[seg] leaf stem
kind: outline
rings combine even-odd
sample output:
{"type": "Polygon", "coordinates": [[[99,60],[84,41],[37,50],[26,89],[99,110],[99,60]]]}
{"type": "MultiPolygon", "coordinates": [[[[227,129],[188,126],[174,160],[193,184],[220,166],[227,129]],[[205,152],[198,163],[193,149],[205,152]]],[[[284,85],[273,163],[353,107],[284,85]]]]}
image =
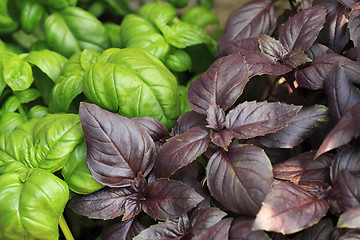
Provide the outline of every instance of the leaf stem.
{"type": "Polygon", "coordinates": [[[63,215],[61,215],[59,223],[59,225],[66,239],[67,240],[74,240],[74,238],[69,228],[63,215]]]}

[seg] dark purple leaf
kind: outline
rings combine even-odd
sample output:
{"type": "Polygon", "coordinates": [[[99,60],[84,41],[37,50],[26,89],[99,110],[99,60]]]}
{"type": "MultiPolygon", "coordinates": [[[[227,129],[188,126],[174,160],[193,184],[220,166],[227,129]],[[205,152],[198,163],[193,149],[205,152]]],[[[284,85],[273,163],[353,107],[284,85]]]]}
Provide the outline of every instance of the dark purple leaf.
{"type": "Polygon", "coordinates": [[[238,217],[233,220],[232,225],[230,229],[229,240],[269,240],[269,238],[265,232],[263,231],[253,231],[252,228],[254,220],[254,218],[246,217],[238,217]]]}
{"type": "Polygon", "coordinates": [[[253,227],[254,230],[261,230],[278,232],[284,234],[291,234],[313,225],[317,222],[327,213],[328,207],[326,200],[316,198],[312,195],[295,184],[290,182],[279,182],[274,183],[273,189],[266,197],[259,212],[256,217],[253,227]]]}
{"type": "Polygon", "coordinates": [[[112,187],[122,187],[129,186],[131,182],[137,175],[140,171],[145,178],[149,173],[153,166],[154,162],[155,144],[147,132],[141,128],[131,120],[125,117],[103,110],[94,104],[81,103],[79,112],[86,143],[87,147],[87,163],[92,175],[95,180],[104,185],[112,187]]]}
{"type": "Polygon", "coordinates": [[[313,60],[318,57],[327,54],[334,53],[333,51],[326,46],[318,43],[314,43],[309,49],[305,51],[305,53],[309,58],[313,60]]]}
{"type": "Polygon", "coordinates": [[[213,143],[217,146],[224,149],[225,150],[227,150],[233,138],[233,134],[231,130],[225,129],[222,130],[218,132],[214,132],[210,133],[210,138],[212,143],[213,143]]]}
{"type": "Polygon", "coordinates": [[[358,3],[359,3],[359,0],[337,0],[348,8],[351,8],[358,3]]]}
{"type": "Polygon", "coordinates": [[[272,148],[292,148],[298,145],[305,140],[306,137],[313,133],[318,126],[327,121],[328,117],[328,110],[325,106],[319,105],[314,105],[316,106],[305,107],[300,110],[297,116],[291,119],[288,123],[288,125],[274,133],[271,133],[259,138],[260,143],[267,147],[272,148]]]}
{"type": "Polygon", "coordinates": [[[271,185],[273,181],[273,177],[271,164],[268,158],[262,149],[252,145],[242,145],[240,146],[230,146],[229,151],[227,152],[220,150],[215,153],[208,162],[207,171],[208,186],[211,193],[225,208],[235,213],[250,216],[255,216],[261,206],[261,204],[265,197],[271,190],[271,185]]]}
{"type": "Polygon", "coordinates": [[[338,183],[341,190],[341,206],[344,211],[345,211],[360,204],[360,178],[356,176],[348,171],[344,170],[342,170],[339,176],[338,183]]]}
{"type": "Polygon", "coordinates": [[[267,74],[277,75],[281,75],[291,71],[291,67],[284,65],[280,62],[274,61],[270,56],[265,54],[266,53],[258,52],[249,52],[244,54],[245,59],[248,64],[249,74],[249,78],[254,77],[252,76],[267,74]]]}
{"type": "Polygon", "coordinates": [[[360,227],[360,205],[359,205],[349,209],[341,215],[337,224],[337,227],[340,228],[355,228],[359,229],[360,227]]]}
{"type": "Polygon", "coordinates": [[[248,70],[247,65],[243,57],[239,54],[233,54],[221,58],[217,60],[210,66],[208,70],[197,79],[191,83],[188,89],[188,105],[196,112],[206,115],[209,107],[213,101],[225,111],[232,106],[241,94],[248,80],[248,70]]]}
{"type": "Polygon", "coordinates": [[[283,26],[280,31],[279,40],[288,52],[295,50],[305,51],[314,43],[317,37],[325,22],[326,12],[326,8],[321,6],[313,6],[315,7],[308,8],[301,11],[297,14],[289,19],[283,26]]]}
{"type": "Polygon", "coordinates": [[[275,62],[279,60],[283,59],[288,52],[287,51],[279,41],[267,35],[259,35],[258,38],[260,51],[264,53],[271,57],[275,62]]]}
{"type": "Polygon", "coordinates": [[[333,184],[337,183],[340,173],[344,170],[351,172],[355,172],[360,171],[360,148],[356,145],[352,144],[348,144],[343,147],[339,149],[332,164],[331,169],[330,176],[333,184]]]}
{"type": "Polygon", "coordinates": [[[314,160],[315,155],[315,151],[311,151],[309,152],[303,153],[291,158],[285,162],[274,165],[273,169],[274,177],[278,179],[289,180],[295,183],[299,183],[301,181],[318,181],[329,182],[330,178],[330,166],[333,159],[333,155],[327,154],[322,155],[318,159],[314,160]]]}
{"type": "Polygon", "coordinates": [[[311,58],[310,60],[307,55],[301,50],[293,50],[285,56],[282,63],[290,67],[295,68],[302,64],[303,64],[307,62],[311,62],[311,58]]]}
{"type": "Polygon", "coordinates": [[[88,195],[78,195],[74,197],[70,200],[69,206],[77,213],[86,216],[90,218],[103,219],[111,219],[119,216],[124,213],[124,205],[126,197],[132,193],[126,188],[105,188],[88,195]]]}
{"type": "Polygon", "coordinates": [[[360,119],[360,107],[352,107],[350,110],[351,113],[353,118],[355,121],[357,127],[357,131],[360,131],[360,121],[356,121],[356,119],[360,119]]]}
{"type": "Polygon", "coordinates": [[[212,129],[216,131],[218,131],[225,127],[226,126],[225,119],[225,114],[224,110],[219,107],[213,100],[207,111],[207,117],[206,119],[208,124],[207,127],[212,129]]]}
{"type": "Polygon", "coordinates": [[[355,104],[360,101],[360,90],[352,84],[350,83],[349,78],[344,71],[338,64],[334,64],[330,69],[324,80],[325,82],[325,90],[327,94],[329,107],[330,108],[330,112],[336,119],[340,119],[348,109],[349,109],[355,104]]]}
{"type": "Polygon", "coordinates": [[[146,199],[143,203],[143,211],[149,215],[154,219],[166,220],[169,219],[179,217],[193,208],[204,199],[204,198],[188,186],[178,181],[171,180],[167,179],[159,179],[149,184],[146,199]]]}
{"type": "Polygon", "coordinates": [[[203,128],[198,127],[194,127],[181,134],[176,135],[168,140],[160,149],[158,153],[156,158],[155,171],[157,177],[168,177],[172,175],[175,171],[187,165],[193,161],[199,156],[208,148],[210,141],[209,134],[207,130],[203,128]]]}
{"type": "Polygon", "coordinates": [[[337,0],[313,0],[313,4],[314,6],[317,5],[322,6],[327,8],[329,12],[332,11],[337,8],[340,4],[341,3],[337,0]]]}
{"type": "Polygon", "coordinates": [[[191,216],[190,221],[190,232],[194,234],[195,235],[200,232],[213,226],[217,223],[224,217],[227,215],[226,213],[217,208],[211,207],[207,207],[209,208],[203,208],[199,210],[198,210],[191,216]]]}
{"type": "Polygon", "coordinates": [[[132,218],[138,214],[142,209],[142,204],[145,199],[144,197],[137,193],[135,193],[128,196],[127,197],[125,201],[124,208],[125,209],[124,214],[122,220],[125,221],[132,218]]]}
{"type": "Polygon", "coordinates": [[[329,240],[359,240],[360,238],[360,230],[358,229],[337,228],[336,228],[334,228],[330,236],[329,235],[329,240]]]}
{"type": "Polygon", "coordinates": [[[296,237],[291,240],[329,240],[328,236],[329,237],[333,229],[333,225],[331,219],[322,219],[315,225],[311,227],[306,229],[295,236],[296,237]]]}
{"type": "Polygon", "coordinates": [[[202,114],[200,114],[194,111],[188,111],[183,115],[179,117],[173,129],[172,130],[172,134],[175,135],[179,134],[184,132],[192,127],[204,127],[207,125],[206,116],[202,114]]]}
{"type": "Polygon", "coordinates": [[[353,118],[351,111],[355,109],[360,109],[360,101],[346,112],[344,114],[335,126],[331,131],[326,137],[316,153],[316,157],[326,152],[339,147],[348,143],[354,138],[357,138],[360,134],[360,132],[356,125],[356,121],[358,121],[359,120],[353,118]]]}
{"type": "Polygon", "coordinates": [[[165,222],[161,222],[155,225],[153,225],[148,228],[144,230],[138,235],[133,239],[135,240],[171,240],[178,239],[185,234],[185,233],[184,229],[179,229],[179,223],[173,220],[169,220],[165,222]]]}
{"type": "Polygon", "coordinates": [[[349,24],[350,37],[353,42],[355,46],[359,48],[360,46],[358,45],[360,37],[360,3],[359,3],[353,7],[350,13],[349,17],[349,21],[348,26],[349,24]]]}
{"type": "Polygon", "coordinates": [[[226,121],[228,124],[227,128],[233,131],[234,137],[240,139],[247,139],[252,138],[258,136],[262,136],[269,133],[275,132],[284,127],[293,119],[302,107],[297,106],[278,103],[258,102],[245,102],[240,104],[234,109],[229,112],[226,117],[226,121]]]}
{"type": "Polygon", "coordinates": [[[312,6],[313,2],[313,0],[300,0],[301,4],[301,8],[303,9],[310,8],[312,6]]]}
{"type": "Polygon", "coordinates": [[[328,12],[326,16],[326,21],[324,27],[321,31],[319,35],[318,42],[327,46],[335,52],[341,54],[345,46],[349,40],[349,31],[347,25],[348,20],[347,15],[348,15],[347,10],[343,5],[339,4],[338,3],[336,8],[332,8],[328,12]]]}
{"type": "Polygon", "coordinates": [[[220,47],[227,44],[238,40],[247,38],[256,37],[261,34],[271,35],[275,29],[276,25],[276,21],[275,10],[273,5],[275,1],[267,0],[253,0],[244,5],[240,8],[231,13],[226,23],[223,34],[219,40],[218,45],[220,47]]]}
{"type": "Polygon", "coordinates": [[[132,122],[133,121],[145,130],[146,130],[151,137],[154,141],[157,141],[161,139],[165,138],[169,136],[169,133],[166,127],[159,121],[153,118],[149,117],[137,117],[135,118],[131,118],[132,122]]]}
{"type": "Polygon", "coordinates": [[[360,77],[360,64],[347,58],[337,54],[326,54],[314,59],[310,66],[295,72],[297,73],[295,75],[297,81],[301,87],[307,88],[313,90],[322,89],[324,84],[324,79],[333,64],[339,64],[350,78],[351,81],[359,81],[360,77]]]}
{"type": "Polygon", "coordinates": [[[112,239],[131,240],[143,230],[145,229],[141,224],[136,218],[134,218],[124,221],[117,220],[117,221],[105,227],[102,233],[101,238],[104,239],[108,239],[108,240],[112,239]]]}
{"type": "Polygon", "coordinates": [[[260,51],[258,39],[255,37],[251,38],[248,38],[242,39],[220,46],[217,52],[217,58],[228,55],[236,53],[240,53],[242,55],[250,51],[257,52],[255,51],[260,51]]]}
{"type": "Polygon", "coordinates": [[[233,219],[231,218],[225,218],[213,226],[200,232],[191,238],[193,240],[221,240],[228,239],[230,226],[233,219]]]}
{"type": "MultiPolygon", "coordinates": [[[[359,48],[353,48],[355,47],[351,48],[343,53],[344,56],[354,61],[357,61],[359,53],[359,48]]],[[[360,41],[358,41],[358,45],[359,43],[360,41]]]]}

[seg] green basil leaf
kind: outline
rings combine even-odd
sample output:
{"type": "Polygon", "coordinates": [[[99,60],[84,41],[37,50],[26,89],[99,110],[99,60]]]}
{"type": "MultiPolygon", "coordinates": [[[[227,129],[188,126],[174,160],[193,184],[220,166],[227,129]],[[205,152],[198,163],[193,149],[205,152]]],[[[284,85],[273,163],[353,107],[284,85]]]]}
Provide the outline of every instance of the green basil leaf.
{"type": "Polygon", "coordinates": [[[180,113],[180,98],[177,86],[177,81],[173,74],[165,67],[161,61],[144,50],[127,48],[123,49],[110,49],[104,52],[100,57],[99,62],[90,67],[87,71],[84,78],[83,86],[86,97],[103,108],[118,113],[129,118],[145,116],[152,117],[158,120],[170,129],[172,127],[180,113]]]}
{"type": "MultiPolygon", "coordinates": [[[[18,28],[18,23],[9,15],[8,6],[9,5],[8,0],[3,0],[1,1],[0,2],[0,33],[10,33],[14,31],[18,28]]],[[[11,0],[10,3],[12,2],[11,0]]]]}
{"type": "Polygon", "coordinates": [[[30,109],[27,114],[29,119],[38,119],[43,117],[49,113],[49,111],[47,107],[39,105],[36,105],[30,109]]]}
{"type": "Polygon", "coordinates": [[[87,157],[86,153],[87,153],[86,143],[84,142],[77,146],[70,155],[68,160],[66,164],[61,170],[63,176],[65,181],[73,192],[80,194],[89,194],[96,191],[100,189],[104,186],[93,179],[89,169],[86,161],[87,157]]]}
{"type": "Polygon", "coordinates": [[[100,54],[94,51],[89,50],[85,49],[86,50],[83,50],[80,56],[80,63],[83,69],[85,70],[90,66],[98,61],[98,58],[100,54]]]}
{"type": "MultiPolygon", "coordinates": [[[[78,52],[69,58],[69,59],[65,64],[62,70],[62,75],[64,75],[68,73],[80,71],[84,71],[83,67],[82,67],[80,59],[82,54],[82,52],[78,52]]],[[[61,81],[60,79],[59,82],[61,81]]]]}
{"type": "Polygon", "coordinates": [[[158,33],[158,32],[152,24],[147,20],[141,17],[134,14],[127,14],[122,21],[120,32],[120,35],[123,46],[127,46],[128,43],[135,37],[142,35],[142,36],[153,33],[158,33]]]}
{"type": "Polygon", "coordinates": [[[28,88],[28,89],[20,91],[15,91],[13,92],[16,97],[20,103],[27,103],[33,101],[39,97],[40,97],[40,93],[37,89],[33,88],[28,88]]]}
{"type": "Polygon", "coordinates": [[[51,98],[50,100],[49,107],[50,111],[55,113],[58,112],[68,112],[71,103],[78,95],[82,93],[83,89],[83,82],[84,74],[81,70],[76,72],[71,72],[65,75],[60,77],[60,82],[56,84],[52,90],[51,98]]]}
{"type": "Polygon", "coordinates": [[[190,57],[186,52],[181,49],[175,49],[175,50],[170,53],[170,54],[166,56],[165,65],[171,70],[177,72],[181,72],[189,70],[191,70],[192,62],[191,58],[190,57]]]}
{"type": "Polygon", "coordinates": [[[155,20],[166,24],[173,20],[175,18],[176,14],[176,13],[175,9],[171,6],[167,4],[159,3],[148,3],[150,4],[146,4],[139,9],[138,11],[138,15],[146,19],[152,23],[154,26],[155,24],[155,20]]]}
{"type": "Polygon", "coordinates": [[[126,47],[130,48],[134,48],[143,49],[147,51],[153,55],[161,60],[164,60],[165,56],[169,53],[170,49],[170,46],[162,35],[158,33],[148,33],[150,34],[140,35],[136,36],[131,39],[126,46],[126,47]]]}
{"type": "Polygon", "coordinates": [[[106,30],[109,37],[111,47],[120,48],[124,45],[122,45],[121,36],[121,26],[117,24],[109,22],[108,22],[104,24],[106,30]]]}
{"type": "Polygon", "coordinates": [[[30,34],[33,32],[40,22],[46,11],[42,4],[39,3],[34,1],[24,1],[21,6],[20,20],[22,29],[25,33],[30,34]]]}
{"type": "Polygon", "coordinates": [[[15,96],[9,96],[11,97],[7,98],[3,105],[1,109],[2,109],[3,112],[14,112],[18,109],[21,104],[21,103],[17,97],[15,96]]]}
{"type": "Polygon", "coordinates": [[[133,11],[129,4],[129,1],[127,0],[103,0],[107,5],[109,10],[121,16],[124,16],[128,14],[133,13],[133,11]]]}
{"type": "Polygon", "coordinates": [[[214,4],[214,0],[197,0],[198,5],[199,5],[206,8],[210,10],[213,6],[214,4]]]}
{"type": "Polygon", "coordinates": [[[34,81],[32,71],[30,64],[25,61],[19,56],[15,54],[7,53],[2,55],[3,75],[4,79],[7,84],[13,91],[17,91],[24,90],[30,87],[30,86],[33,82],[34,81]]]}
{"type": "Polygon", "coordinates": [[[75,6],[77,4],[77,0],[35,0],[49,7],[53,8],[57,10],[60,10],[68,7],[75,6]]]}
{"type": "Polygon", "coordinates": [[[33,135],[36,161],[40,164],[37,166],[50,172],[54,172],[62,168],[66,163],[70,154],[76,146],[84,140],[84,137],[80,121],[79,116],[74,114],[49,114],[39,120],[34,127],[33,135]]]}
{"type": "Polygon", "coordinates": [[[1,126],[0,130],[0,134],[2,134],[13,131],[16,127],[22,124],[27,120],[20,114],[16,112],[7,112],[0,115],[0,126],[1,126]]]}
{"type": "Polygon", "coordinates": [[[67,60],[65,57],[56,52],[48,50],[42,50],[40,51],[34,51],[29,53],[24,60],[25,60],[39,68],[42,72],[46,74],[52,81],[56,83],[59,76],[67,60]]]}
{"type": "Polygon", "coordinates": [[[6,45],[0,38],[0,52],[6,52],[7,50],[6,45]]]}
{"type": "Polygon", "coordinates": [[[28,139],[32,142],[32,134],[33,128],[37,121],[38,120],[31,120],[27,122],[18,126],[11,132],[6,133],[0,135],[0,175],[7,172],[21,171],[30,167],[26,163],[23,158],[24,156],[23,149],[24,139],[28,139]]]}
{"type": "Polygon", "coordinates": [[[68,187],[65,182],[54,175],[42,169],[32,169],[28,172],[16,173],[8,173],[0,176],[0,217],[0,238],[19,239],[59,239],[58,223],[61,215],[69,198],[69,192],[68,187]]]}
{"type": "Polygon", "coordinates": [[[172,24],[174,25],[169,26],[160,21],[156,21],[156,26],[160,29],[168,43],[173,46],[179,48],[186,48],[186,47],[204,43],[209,44],[215,44],[213,39],[207,34],[205,30],[195,25],[190,24],[182,21],[172,24]]]}
{"type": "Polygon", "coordinates": [[[85,49],[101,52],[105,49],[109,47],[109,39],[104,26],[97,18],[90,13],[78,7],[69,7],[59,12],[55,12],[46,19],[44,25],[46,40],[50,47],[64,56],[69,57],[75,53],[85,49]]]}
{"type": "Polygon", "coordinates": [[[187,95],[188,88],[185,86],[179,85],[179,89],[181,100],[181,115],[182,115],[187,112],[192,110],[188,104],[187,101],[188,100],[187,95]]]}
{"type": "Polygon", "coordinates": [[[201,6],[195,6],[185,11],[181,17],[181,20],[190,24],[196,25],[203,28],[204,27],[211,24],[219,24],[219,20],[217,16],[206,8],[201,6]]]}

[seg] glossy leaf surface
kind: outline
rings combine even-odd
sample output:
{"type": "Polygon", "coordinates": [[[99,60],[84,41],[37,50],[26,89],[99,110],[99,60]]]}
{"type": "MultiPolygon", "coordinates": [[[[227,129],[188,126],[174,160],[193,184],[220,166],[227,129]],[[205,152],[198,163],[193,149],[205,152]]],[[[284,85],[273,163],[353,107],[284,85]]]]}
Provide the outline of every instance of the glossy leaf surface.
{"type": "Polygon", "coordinates": [[[253,232],[252,227],[254,220],[254,218],[248,217],[238,217],[233,220],[230,230],[229,235],[229,240],[241,240],[245,239],[250,240],[268,240],[270,239],[264,231],[254,231],[253,232]]]}
{"type": "Polygon", "coordinates": [[[360,212],[360,207],[359,205],[349,209],[341,215],[337,224],[337,227],[340,228],[358,228],[360,227],[359,220],[360,222],[360,217],[359,210],[360,212]]]}
{"type": "Polygon", "coordinates": [[[136,123],[125,117],[101,109],[94,104],[82,103],[80,107],[80,116],[87,146],[87,163],[94,179],[103,184],[112,187],[121,187],[130,186],[131,181],[141,172],[144,177],[148,175],[153,166],[155,146],[153,141],[146,131],[139,127],[136,123]]]}
{"type": "Polygon", "coordinates": [[[102,238],[107,239],[116,239],[131,240],[136,236],[143,230],[145,229],[139,221],[138,219],[134,218],[124,221],[117,221],[113,223],[106,227],[102,233],[102,238]]]}
{"type": "Polygon", "coordinates": [[[350,37],[356,47],[360,47],[358,45],[358,43],[360,36],[360,32],[359,28],[360,24],[360,5],[359,3],[356,5],[354,5],[349,16],[349,25],[350,37]]]}
{"type": "Polygon", "coordinates": [[[192,239],[195,240],[219,240],[228,239],[230,226],[231,226],[232,218],[225,218],[213,226],[207,229],[202,231],[194,236],[192,239]]]}
{"type": "Polygon", "coordinates": [[[228,153],[226,151],[220,150],[213,154],[208,163],[207,170],[207,174],[208,186],[211,193],[224,207],[235,213],[251,216],[255,216],[260,207],[262,202],[267,194],[271,191],[271,186],[273,178],[271,163],[263,150],[252,145],[246,145],[236,146],[230,146],[228,153]],[[238,189],[235,191],[232,189],[238,189]]]}
{"type": "Polygon", "coordinates": [[[349,144],[345,146],[340,148],[339,149],[332,164],[331,170],[330,173],[331,179],[334,184],[336,183],[343,169],[344,170],[351,172],[356,172],[360,170],[360,150],[357,146],[356,144],[349,144]]]}

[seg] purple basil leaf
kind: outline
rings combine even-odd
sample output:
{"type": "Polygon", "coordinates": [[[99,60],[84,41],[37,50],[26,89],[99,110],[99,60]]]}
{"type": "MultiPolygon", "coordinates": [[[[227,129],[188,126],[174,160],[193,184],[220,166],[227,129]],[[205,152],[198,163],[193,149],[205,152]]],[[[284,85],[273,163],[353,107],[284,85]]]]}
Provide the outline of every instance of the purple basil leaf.
{"type": "Polygon", "coordinates": [[[262,149],[252,145],[245,145],[237,146],[231,145],[228,152],[221,150],[217,151],[209,160],[207,168],[207,174],[208,186],[211,193],[215,198],[219,202],[227,209],[235,213],[251,216],[255,216],[261,206],[261,204],[265,197],[271,190],[271,185],[273,181],[273,177],[271,164],[268,158],[262,149]]]}
{"type": "Polygon", "coordinates": [[[337,0],[313,0],[313,4],[314,6],[317,5],[322,6],[327,8],[329,12],[332,11],[337,8],[340,4],[341,3],[337,0]]]}
{"type": "Polygon", "coordinates": [[[287,51],[279,41],[267,35],[259,35],[258,38],[260,51],[268,55],[275,61],[283,59],[288,52],[287,51]]]}
{"type": "Polygon", "coordinates": [[[229,112],[226,117],[226,121],[228,125],[227,128],[233,131],[234,137],[240,139],[247,139],[252,138],[258,136],[262,136],[269,133],[275,132],[284,127],[293,119],[302,107],[297,106],[284,104],[280,103],[256,102],[245,102],[240,104],[234,109],[229,112]]]}
{"type": "Polygon", "coordinates": [[[301,11],[287,21],[280,30],[279,39],[281,43],[285,48],[289,52],[293,50],[299,50],[304,51],[308,49],[315,41],[317,37],[325,22],[326,12],[326,8],[321,6],[313,6],[315,7],[308,8],[301,11]]]}
{"type": "Polygon", "coordinates": [[[316,154],[316,157],[326,152],[339,147],[348,143],[354,138],[356,138],[360,135],[360,131],[357,127],[356,122],[358,120],[353,118],[351,111],[354,111],[356,109],[360,110],[360,101],[346,112],[344,114],[331,131],[326,137],[319,148],[316,154]]]}
{"type": "MultiPolygon", "coordinates": [[[[357,228],[357,230],[360,226],[360,205],[359,205],[349,209],[341,215],[338,221],[337,226],[339,228],[357,228]]],[[[350,238],[353,239],[355,238],[350,238]]]]}
{"type": "Polygon", "coordinates": [[[102,233],[101,238],[104,239],[116,239],[127,240],[131,240],[143,230],[145,229],[141,224],[135,217],[131,219],[125,221],[121,221],[120,219],[113,223],[105,227],[102,233]]]}
{"type": "Polygon", "coordinates": [[[315,90],[322,89],[324,84],[324,79],[333,64],[339,64],[344,69],[346,73],[350,78],[351,81],[359,81],[360,77],[360,64],[347,58],[337,54],[327,54],[316,58],[314,60],[309,66],[303,69],[296,71],[295,77],[300,86],[308,89],[315,90]]]}
{"type": "Polygon", "coordinates": [[[178,223],[173,220],[169,220],[165,222],[161,222],[155,225],[153,225],[148,228],[144,230],[138,235],[133,239],[136,240],[157,240],[155,239],[162,240],[171,240],[178,239],[185,234],[184,229],[179,229],[178,227],[178,223]]]}
{"type": "Polygon", "coordinates": [[[209,69],[193,82],[190,85],[188,89],[188,103],[191,108],[198,113],[206,115],[209,107],[213,101],[225,111],[233,105],[235,101],[239,98],[248,80],[248,70],[247,65],[243,57],[239,54],[233,54],[221,58],[215,61],[209,68],[209,69]]]}
{"type": "Polygon", "coordinates": [[[160,149],[158,153],[156,158],[155,171],[157,177],[168,177],[172,175],[175,171],[187,165],[193,161],[199,156],[208,148],[210,141],[208,130],[203,128],[197,127],[193,127],[183,133],[177,135],[169,139],[160,149]]]}
{"type": "Polygon", "coordinates": [[[305,54],[312,60],[313,60],[318,57],[327,54],[334,53],[333,51],[326,46],[318,43],[314,43],[309,49],[305,51],[305,54]]]}
{"type": "Polygon", "coordinates": [[[345,211],[360,204],[360,178],[356,176],[348,171],[344,170],[342,170],[339,176],[338,182],[341,190],[341,206],[344,211],[345,211]]]}
{"type": "Polygon", "coordinates": [[[359,48],[360,46],[358,45],[360,37],[360,3],[359,3],[353,7],[350,13],[349,17],[349,21],[348,26],[349,24],[350,37],[353,42],[355,46],[359,48]]]}
{"type": "Polygon", "coordinates": [[[208,124],[207,127],[212,129],[216,131],[218,131],[225,127],[226,126],[225,119],[225,114],[224,110],[217,105],[213,100],[207,111],[207,117],[206,119],[208,124]]]}
{"type": "Polygon", "coordinates": [[[283,64],[284,64],[290,67],[295,68],[302,64],[306,63],[307,62],[311,62],[311,59],[301,50],[293,50],[288,54],[287,54],[283,60],[283,64]]]}
{"type": "Polygon", "coordinates": [[[226,23],[223,34],[219,40],[218,44],[219,48],[227,44],[238,40],[247,38],[256,37],[261,34],[271,35],[275,29],[276,25],[276,19],[274,6],[274,1],[268,0],[253,0],[244,5],[240,8],[231,13],[226,23]]]}
{"type": "Polygon", "coordinates": [[[90,218],[103,219],[111,219],[119,216],[124,213],[124,205],[126,197],[132,193],[126,188],[108,188],[106,187],[96,192],[92,193],[88,195],[78,195],[74,197],[70,200],[69,206],[77,213],[86,216],[90,218]]]}
{"type": "Polygon", "coordinates": [[[340,228],[334,228],[331,234],[328,239],[331,240],[359,240],[360,238],[360,230],[356,229],[340,228]]]}
{"type": "Polygon", "coordinates": [[[351,8],[358,3],[359,3],[359,0],[337,0],[348,8],[351,8]]]}
{"type": "Polygon", "coordinates": [[[196,192],[190,187],[178,181],[171,180],[167,179],[159,179],[149,184],[146,199],[143,203],[143,211],[154,219],[166,220],[169,219],[179,217],[193,208],[204,199],[203,197],[196,192]]]}
{"type": "Polygon", "coordinates": [[[344,70],[338,64],[334,64],[330,69],[324,79],[325,83],[325,89],[328,99],[328,104],[330,109],[330,113],[337,119],[340,119],[348,109],[349,109],[355,104],[360,101],[360,90],[351,83],[350,84],[349,78],[346,74],[344,70]]]}
{"type": "Polygon", "coordinates": [[[145,130],[146,130],[151,137],[154,141],[157,141],[161,139],[165,138],[169,136],[169,133],[167,129],[164,124],[163,124],[159,121],[153,118],[149,117],[137,117],[135,118],[131,118],[132,122],[133,121],[145,130]]]}
{"type": "Polygon", "coordinates": [[[355,121],[357,128],[358,131],[360,131],[360,121],[356,121],[356,119],[360,119],[360,107],[352,107],[350,110],[351,113],[353,118],[355,121]]]}
{"type": "Polygon", "coordinates": [[[252,76],[267,74],[277,75],[281,75],[291,71],[291,67],[281,64],[281,62],[274,61],[270,56],[264,53],[260,52],[249,52],[244,54],[244,56],[248,65],[249,71],[249,78],[254,77],[252,76]]]}
{"type": "Polygon", "coordinates": [[[305,140],[306,137],[313,133],[316,127],[327,121],[328,117],[328,110],[325,106],[319,105],[314,105],[316,106],[305,107],[300,110],[297,116],[296,116],[289,121],[287,126],[274,133],[271,133],[259,138],[260,143],[265,146],[271,148],[292,148],[298,145],[305,140]]]}
{"type": "Polygon", "coordinates": [[[229,240],[269,240],[269,238],[265,232],[263,231],[253,231],[252,228],[254,220],[254,218],[246,217],[238,217],[233,220],[232,224],[230,229],[229,240]]]}
{"type": "Polygon", "coordinates": [[[213,226],[217,223],[224,217],[227,215],[226,213],[217,208],[211,207],[207,207],[209,208],[202,208],[198,210],[192,215],[190,219],[190,223],[189,227],[190,227],[189,231],[195,235],[200,232],[213,226]]]}
{"type": "Polygon", "coordinates": [[[79,112],[85,137],[87,148],[87,163],[92,175],[95,180],[104,185],[112,187],[122,187],[129,186],[131,182],[137,175],[140,171],[145,178],[149,173],[153,166],[154,162],[155,144],[147,132],[141,128],[131,120],[127,118],[102,109],[93,104],[81,103],[79,112]]]}
{"type": "Polygon", "coordinates": [[[225,129],[223,129],[218,132],[214,132],[210,133],[210,138],[212,143],[219,147],[225,149],[227,152],[228,147],[230,144],[233,138],[233,134],[231,130],[225,129]]]}
{"type": "Polygon", "coordinates": [[[142,209],[142,204],[145,199],[145,198],[138,193],[134,193],[128,196],[127,197],[125,201],[124,208],[125,209],[124,214],[122,220],[125,221],[132,218],[138,214],[142,209]]]}
{"type": "Polygon", "coordinates": [[[322,44],[327,46],[335,52],[341,54],[345,46],[349,40],[349,30],[347,26],[348,19],[347,16],[348,15],[347,10],[343,5],[337,3],[337,7],[329,10],[326,16],[326,21],[323,28],[320,33],[317,41],[322,44]]]}
{"type": "Polygon", "coordinates": [[[341,148],[340,148],[338,152],[336,153],[335,158],[332,164],[331,169],[330,175],[332,182],[334,185],[337,183],[340,173],[344,170],[351,172],[355,172],[360,171],[360,148],[356,145],[352,144],[348,144],[341,148]]]}
{"type": "Polygon", "coordinates": [[[290,182],[279,182],[274,183],[273,189],[266,197],[259,212],[256,217],[253,227],[254,230],[261,230],[278,232],[284,234],[291,234],[313,225],[317,222],[327,213],[328,207],[326,200],[316,198],[312,195],[295,184],[290,182]]]}
{"type": "Polygon", "coordinates": [[[301,181],[318,181],[329,182],[330,178],[329,170],[333,159],[333,155],[327,154],[322,155],[318,159],[314,160],[315,155],[315,151],[311,151],[303,153],[291,158],[285,162],[274,165],[273,169],[274,177],[278,179],[289,180],[295,183],[299,183],[301,181]]]}
{"type": "Polygon", "coordinates": [[[250,51],[257,52],[255,51],[260,51],[258,39],[255,37],[251,37],[253,38],[247,38],[238,40],[221,46],[220,45],[217,54],[217,58],[228,55],[236,53],[240,53],[242,55],[250,51]]]}
{"type": "Polygon", "coordinates": [[[232,218],[225,218],[217,223],[213,226],[198,233],[190,239],[193,240],[221,240],[228,239],[230,226],[231,226],[232,218]]]}
{"type": "Polygon", "coordinates": [[[173,129],[172,130],[172,134],[175,135],[179,134],[184,132],[192,127],[204,127],[207,125],[206,116],[202,114],[200,114],[194,111],[188,111],[183,115],[179,117],[173,129]]]}
{"type": "Polygon", "coordinates": [[[306,229],[295,236],[292,240],[329,240],[328,236],[329,237],[333,229],[333,225],[331,219],[322,219],[315,225],[311,227],[306,229]]]}
{"type": "Polygon", "coordinates": [[[312,6],[313,2],[313,0],[300,0],[301,4],[301,8],[303,9],[310,8],[312,6]]]}

